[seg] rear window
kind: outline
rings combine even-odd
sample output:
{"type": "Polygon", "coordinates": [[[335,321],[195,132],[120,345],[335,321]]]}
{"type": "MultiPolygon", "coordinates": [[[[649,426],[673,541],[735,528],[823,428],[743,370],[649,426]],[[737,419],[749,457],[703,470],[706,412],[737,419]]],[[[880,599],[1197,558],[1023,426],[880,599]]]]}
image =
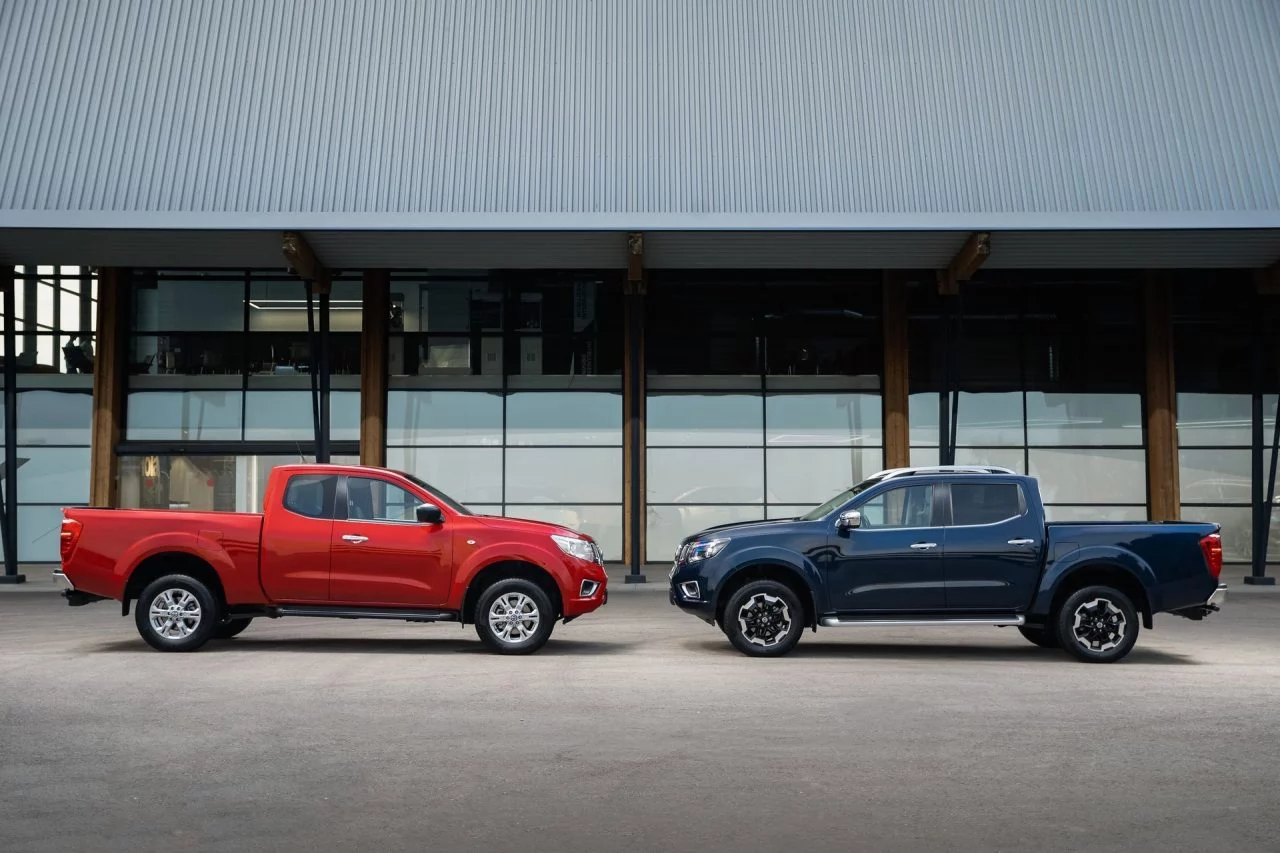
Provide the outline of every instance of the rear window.
{"type": "Polygon", "coordinates": [[[1020,516],[1024,511],[1024,504],[1019,486],[1014,483],[952,483],[950,487],[952,503],[953,526],[967,526],[991,524],[1020,516]]]}
{"type": "Polygon", "coordinates": [[[307,517],[321,519],[333,518],[334,497],[337,478],[331,475],[302,474],[291,477],[286,485],[283,506],[291,512],[307,517]]]}

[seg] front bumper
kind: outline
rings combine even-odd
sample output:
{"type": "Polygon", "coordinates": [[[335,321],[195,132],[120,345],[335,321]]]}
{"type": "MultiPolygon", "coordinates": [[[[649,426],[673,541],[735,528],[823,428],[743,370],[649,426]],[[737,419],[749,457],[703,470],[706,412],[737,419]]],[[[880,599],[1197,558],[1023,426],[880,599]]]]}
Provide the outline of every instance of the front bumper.
{"type": "Polygon", "coordinates": [[[705,578],[694,574],[678,574],[674,568],[669,577],[669,600],[671,604],[711,624],[715,623],[715,610],[707,589],[705,578]]]}

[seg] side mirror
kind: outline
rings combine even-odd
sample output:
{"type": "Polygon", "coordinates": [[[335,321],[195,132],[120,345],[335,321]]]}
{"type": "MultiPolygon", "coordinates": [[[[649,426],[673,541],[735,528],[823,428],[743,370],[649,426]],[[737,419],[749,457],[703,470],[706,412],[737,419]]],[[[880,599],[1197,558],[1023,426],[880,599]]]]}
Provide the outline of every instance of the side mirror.
{"type": "Polygon", "coordinates": [[[860,512],[856,510],[850,510],[840,514],[837,521],[837,530],[843,532],[855,529],[861,526],[862,520],[862,516],[860,512]]]}
{"type": "Polygon", "coordinates": [[[433,504],[425,503],[416,507],[416,518],[419,523],[428,524],[442,524],[444,521],[444,516],[440,508],[433,504]]]}

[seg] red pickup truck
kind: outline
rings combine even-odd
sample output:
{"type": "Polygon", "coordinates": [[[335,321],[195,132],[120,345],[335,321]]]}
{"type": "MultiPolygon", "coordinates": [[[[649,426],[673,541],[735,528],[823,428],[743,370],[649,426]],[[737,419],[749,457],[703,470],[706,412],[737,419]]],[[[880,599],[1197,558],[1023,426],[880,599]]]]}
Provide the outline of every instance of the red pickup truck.
{"type": "Polygon", "coordinates": [[[567,622],[605,604],[607,579],[600,550],[592,538],[548,523],[478,515],[410,474],[373,468],[325,465],[287,465],[271,470],[262,514],[77,508],[65,509],[61,532],[61,569],[54,574],[67,588],[63,594],[73,607],[105,599],[121,601],[124,616],[136,600],[135,624],[146,643],[161,651],[194,651],[211,639],[227,639],[241,633],[255,617],[302,616],[472,623],[487,648],[501,654],[526,654],[545,644],[557,619],[567,622]]]}

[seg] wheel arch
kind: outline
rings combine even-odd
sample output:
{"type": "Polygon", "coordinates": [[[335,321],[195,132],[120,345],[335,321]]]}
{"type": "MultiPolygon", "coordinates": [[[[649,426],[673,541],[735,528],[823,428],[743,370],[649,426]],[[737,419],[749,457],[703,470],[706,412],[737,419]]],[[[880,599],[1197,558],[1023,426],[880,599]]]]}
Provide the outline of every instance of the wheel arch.
{"type": "Polygon", "coordinates": [[[122,614],[128,616],[131,600],[137,600],[147,585],[160,578],[172,574],[183,574],[191,577],[206,585],[215,596],[220,607],[226,607],[226,594],[220,575],[210,563],[200,557],[185,551],[166,551],[153,554],[141,560],[128,574],[122,601],[122,614]]]}
{"type": "Polygon", "coordinates": [[[514,578],[524,579],[536,584],[547,593],[555,610],[555,618],[560,618],[564,612],[563,599],[559,584],[548,570],[530,561],[518,559],[505,559],[492,562],[475,572],[468,582],[458,617],[463,624],[473,624],[475,608],[483,591],[499,580],[514,578]]]}
{"type": "Polygon", "coordinates": [[[1138,575],[1130,568],[1118,562],[1101,559],[1081,562],[1062,575],[1053,588],[1051,602],[1043,618],[1054,620],[1061,606],[1071,594],[1083,588],[1096,585],[1112,587],[1125,594],[1141,615],[1144,628],[1151,629],[1153,625],[1153,609],[1147,589],[1138,575]]]}
{"type": "Polygon", "coordinates": [[[817,628],[818,607],[813,589],[806,579],[801,569],[784,561],[761,559],[742,564],[726,574],[717,589],[715,605],[715,621],[718,626],[724,626],[724,614],[727,603],[736,591],[748,583],[758,580],[772,580],[786,585],[797,597],[804,609],[804,625],[809,628],[817,628]]]}

